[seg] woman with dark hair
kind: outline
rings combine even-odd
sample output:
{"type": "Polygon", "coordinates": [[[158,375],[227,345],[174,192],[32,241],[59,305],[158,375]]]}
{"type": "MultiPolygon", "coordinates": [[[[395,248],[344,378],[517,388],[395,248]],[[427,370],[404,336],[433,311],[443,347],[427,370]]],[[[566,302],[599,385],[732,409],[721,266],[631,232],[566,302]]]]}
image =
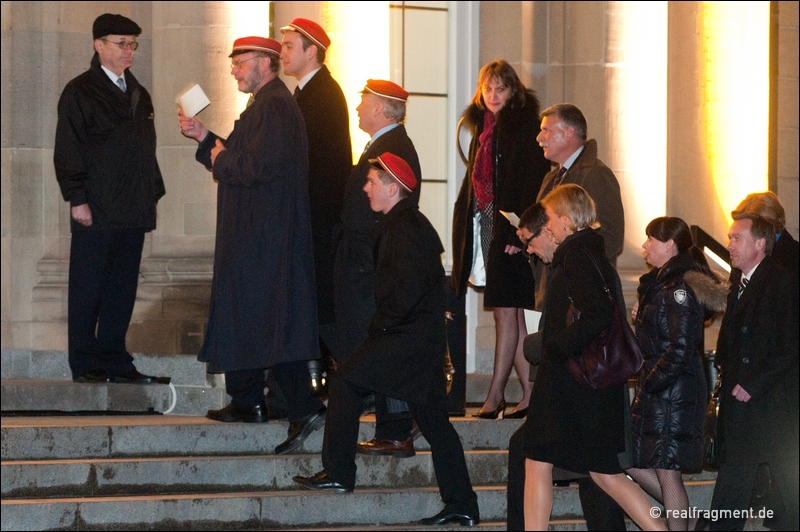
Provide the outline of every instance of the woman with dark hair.
{"type": "Polygon", "coordinates": [[[583,349],[612,324],[614,310],[609,295],[617,302],[623,301],[618,276],[605,255],[603,238],[594,229],[598,228],[595,203],[584,189],[574,183],[556,187],[541,201],[549,218],[548,227],[557,245],[551,265],[553,270],[546,290],[543,333],[543,351],[531,398],[531,410],[525,424],[525,440],[522,451],[526,458],[525,489],[525,530],[547,530],[553,503],[553,467],[590,475],[596,484],[612,497],[642,530],[663,530],[665,524],[651,515],[651,503],[641,488],[623,473],[618,455],[625,450],[625,384],[606,389],[596,389],[577,382],[568,371],[568,360],[580,356],[583,349]],[[580,319],[566,323],[571,303],[581,311],[580,319]]]}
{"type": "Polygon", "coordinates": [[[513,365],[523,389],[523,396],[513,412],[506,417],[522,417],[526,415],[532,384],[528,381],[529,365],[522,353],[522,341],[527,333],[523,309],[533,307],[534,286],[531,270],[516,233],[516,229],[499,211],[520,214],[535,201],[544,176],[551,168],[536,140],[539,130],[539,103],[533,91],[526,89],[511,66],[503,60],[493,60],[481,69],[476,92],[462,119],[472,133],[467,171],[454,210],[453,233],[453,248],[454,252],[452,284],[459,297],[465,293],[468,282],[477,287],[485,286],[484,307],[493,309],[496,331],[494,374],[487,398],[476,417],[495,419],[503,417],[505,408],[504,390],[513,365]]]}
{"type": "Polygon", "coordinates": [[[651,221],[646,228],[647,239],[643,245],[645,259],[654,268],[640,278],[638,306],[634,310],[636,332],[645,362],[644,369],[637,381],[635,399],[631,409],[633,430],[633,468],[626,471],[649,494],[664,505],[669,530],[687,530],[689,501],[682,480],[682,471],[696,471],[702,469],[704,450],[704,423],[707,400],[707,385],[702,363],[704,344],[704,322],[716,312],[725,311],[728,290],[711,271],[701,250],[694,246],[690,229],[684,220],[674,217],[660,217],[651,221]]]}

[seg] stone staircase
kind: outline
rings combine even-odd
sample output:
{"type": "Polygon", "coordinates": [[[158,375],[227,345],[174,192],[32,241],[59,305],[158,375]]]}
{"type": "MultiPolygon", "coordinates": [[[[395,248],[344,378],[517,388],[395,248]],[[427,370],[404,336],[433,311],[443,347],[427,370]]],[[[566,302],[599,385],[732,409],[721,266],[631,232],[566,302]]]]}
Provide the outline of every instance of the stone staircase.
{"type": "MultiPolygon", "coordinates": [[[[321,431],[312,434],[296,455],[272,456],[273,448],[286,437],[286,422],[259,424],[221,424],[196,416],[150,416],[54,417],[42,418],[18,417],[2,419],[2,530],[93,529],[97,530],[170,529],[226,530],[241,529],[425,529],[412,523],[441,509],[427,442],[422,438],[416,442],[417,456],[405,459],[358,456],[358,486],[352,496],[298,490],[290,478],[297,474],[312,474],[320,469],[321,431]]],[[[453,420],[465,448],[468,466],[478,494],[484,530],[503,530],[505,516],[506,448],[509,437],[522,422],[517,420],[482,420],[466,417],[453,420]]],[[[552,527],[561,530],[583,529],[576,487],[556,488],[552,527]]],[[[714,475],[705,474],[686,477],[691,503],[700,508],[708,508],[714,475]]],[[[363,416],[359,438],[368,440],[374,432],[374,416],[363,416]]]]}
{"type": "MultiPolygon", "coordinates": [[[[151,408],[171,415],[94,415],[2,418],[2,530],[93,529],[131,530],[136,529],[294,529],[425,530],[414,522],[441,509],[427,442],[422,438],[416,442],[417,456],[406,459],[358,456],[358,487],[351,496],[298,490],[290,478],[297,474],[309,475],[319,470],[322,430],[312,434],[296,455],[274,456],[274,447],[285,438],[288,423],[246,424],[221,424],[202,418],[204,411],[227,403],[221,378],[205,375],[204,366],[188,355],[137,355],[136,362],[141,371],[173,377],[172,385],[103,385],[70,383],[65,352],[3,351],[2,405],[4,410],[106,410],[144,414],[151,408]]],[[[471,476],[479,497],[483,530],[505,529],[507,442],[522,420],[479,420],[469,416],[452,419],[463,443],[471,476]]],[[[585,529],[576,487],[556,488],[552,527],[559,530],[585,529]]],[[[691,502],[699,508],[708,508],[715,475],[707,473],[686,477],[691,502]]],[[[481,403],[489,386],[490,376],[470,375],[467,383],[468,405],[481,403]]],[[[374,434],[374,416],[364,416],[360,428],[360,439],[367,440],[374,434]]],[[[510,381],[506,397],[512,406],[519,397],[519,386],[510,381]]]]}

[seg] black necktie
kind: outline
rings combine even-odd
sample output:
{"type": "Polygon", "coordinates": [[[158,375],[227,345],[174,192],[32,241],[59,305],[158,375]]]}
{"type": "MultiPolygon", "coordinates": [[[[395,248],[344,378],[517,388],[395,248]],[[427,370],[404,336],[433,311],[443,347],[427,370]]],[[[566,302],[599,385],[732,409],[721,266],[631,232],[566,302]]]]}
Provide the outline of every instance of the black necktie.
{"type": "Polygon", "coordinates": [[[739,297],[740,299],[742,294],[747,286],[749,282],[749,280],[748,279],[743,277],[741,280],[738,292],[737,300],[739,297]]]}
{"type": "Polygon", "coordinates": [[[568,168],[562,166],[558,173],[557,177],[554,181],[554,187],[559,185],[563,182],[564,177],[568,170],[568,168]]]}
{"type": "Polygon", "coordinates": [[[293,95],[294,93],[295,99],[301,93],[302,89],[298,86],[295,87],[294,91],[293,95]]]}

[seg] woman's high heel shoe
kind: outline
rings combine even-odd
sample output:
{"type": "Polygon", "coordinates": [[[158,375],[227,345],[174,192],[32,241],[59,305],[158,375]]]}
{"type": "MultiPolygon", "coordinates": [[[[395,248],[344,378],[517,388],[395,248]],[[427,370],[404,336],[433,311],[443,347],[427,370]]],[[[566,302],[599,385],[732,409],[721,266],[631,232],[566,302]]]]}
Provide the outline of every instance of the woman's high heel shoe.
{"type": "Polygon", "coordinates": [[[475,417],[485,419],[503,419],[506,406],[506,400],[502,399],[495,410],[491,412],[486,412],[482,409],[472,416],[475,417]]]}
{"type": "Polygon", "coordinates": [[[507,419],[521,419],[526,417],[528,412],[528,407],[527,407],[520,409],[516,409],[509,414],[504,417],[507,419]]]}

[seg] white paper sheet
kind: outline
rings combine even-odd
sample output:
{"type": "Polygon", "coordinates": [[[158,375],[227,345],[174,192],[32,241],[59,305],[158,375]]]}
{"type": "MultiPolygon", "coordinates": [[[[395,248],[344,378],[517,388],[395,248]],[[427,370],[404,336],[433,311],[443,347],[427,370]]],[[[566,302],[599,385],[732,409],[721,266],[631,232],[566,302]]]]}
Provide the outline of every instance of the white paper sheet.
{"type": "Polygon", "coordinates": [[[506,217],[511,224],[515,227],[518,227],[520,218],[513,212],[507,212],[502,210],[498,211],[505,217],[506,217]]]}
{"type": "Polygon", "coordinates": [[[176,101],[181,107],[185,115],[190,118],[193,117],[201,111],[211,103],[209,99],[200,86],[195,83],[177,95],[176,101]]]}

